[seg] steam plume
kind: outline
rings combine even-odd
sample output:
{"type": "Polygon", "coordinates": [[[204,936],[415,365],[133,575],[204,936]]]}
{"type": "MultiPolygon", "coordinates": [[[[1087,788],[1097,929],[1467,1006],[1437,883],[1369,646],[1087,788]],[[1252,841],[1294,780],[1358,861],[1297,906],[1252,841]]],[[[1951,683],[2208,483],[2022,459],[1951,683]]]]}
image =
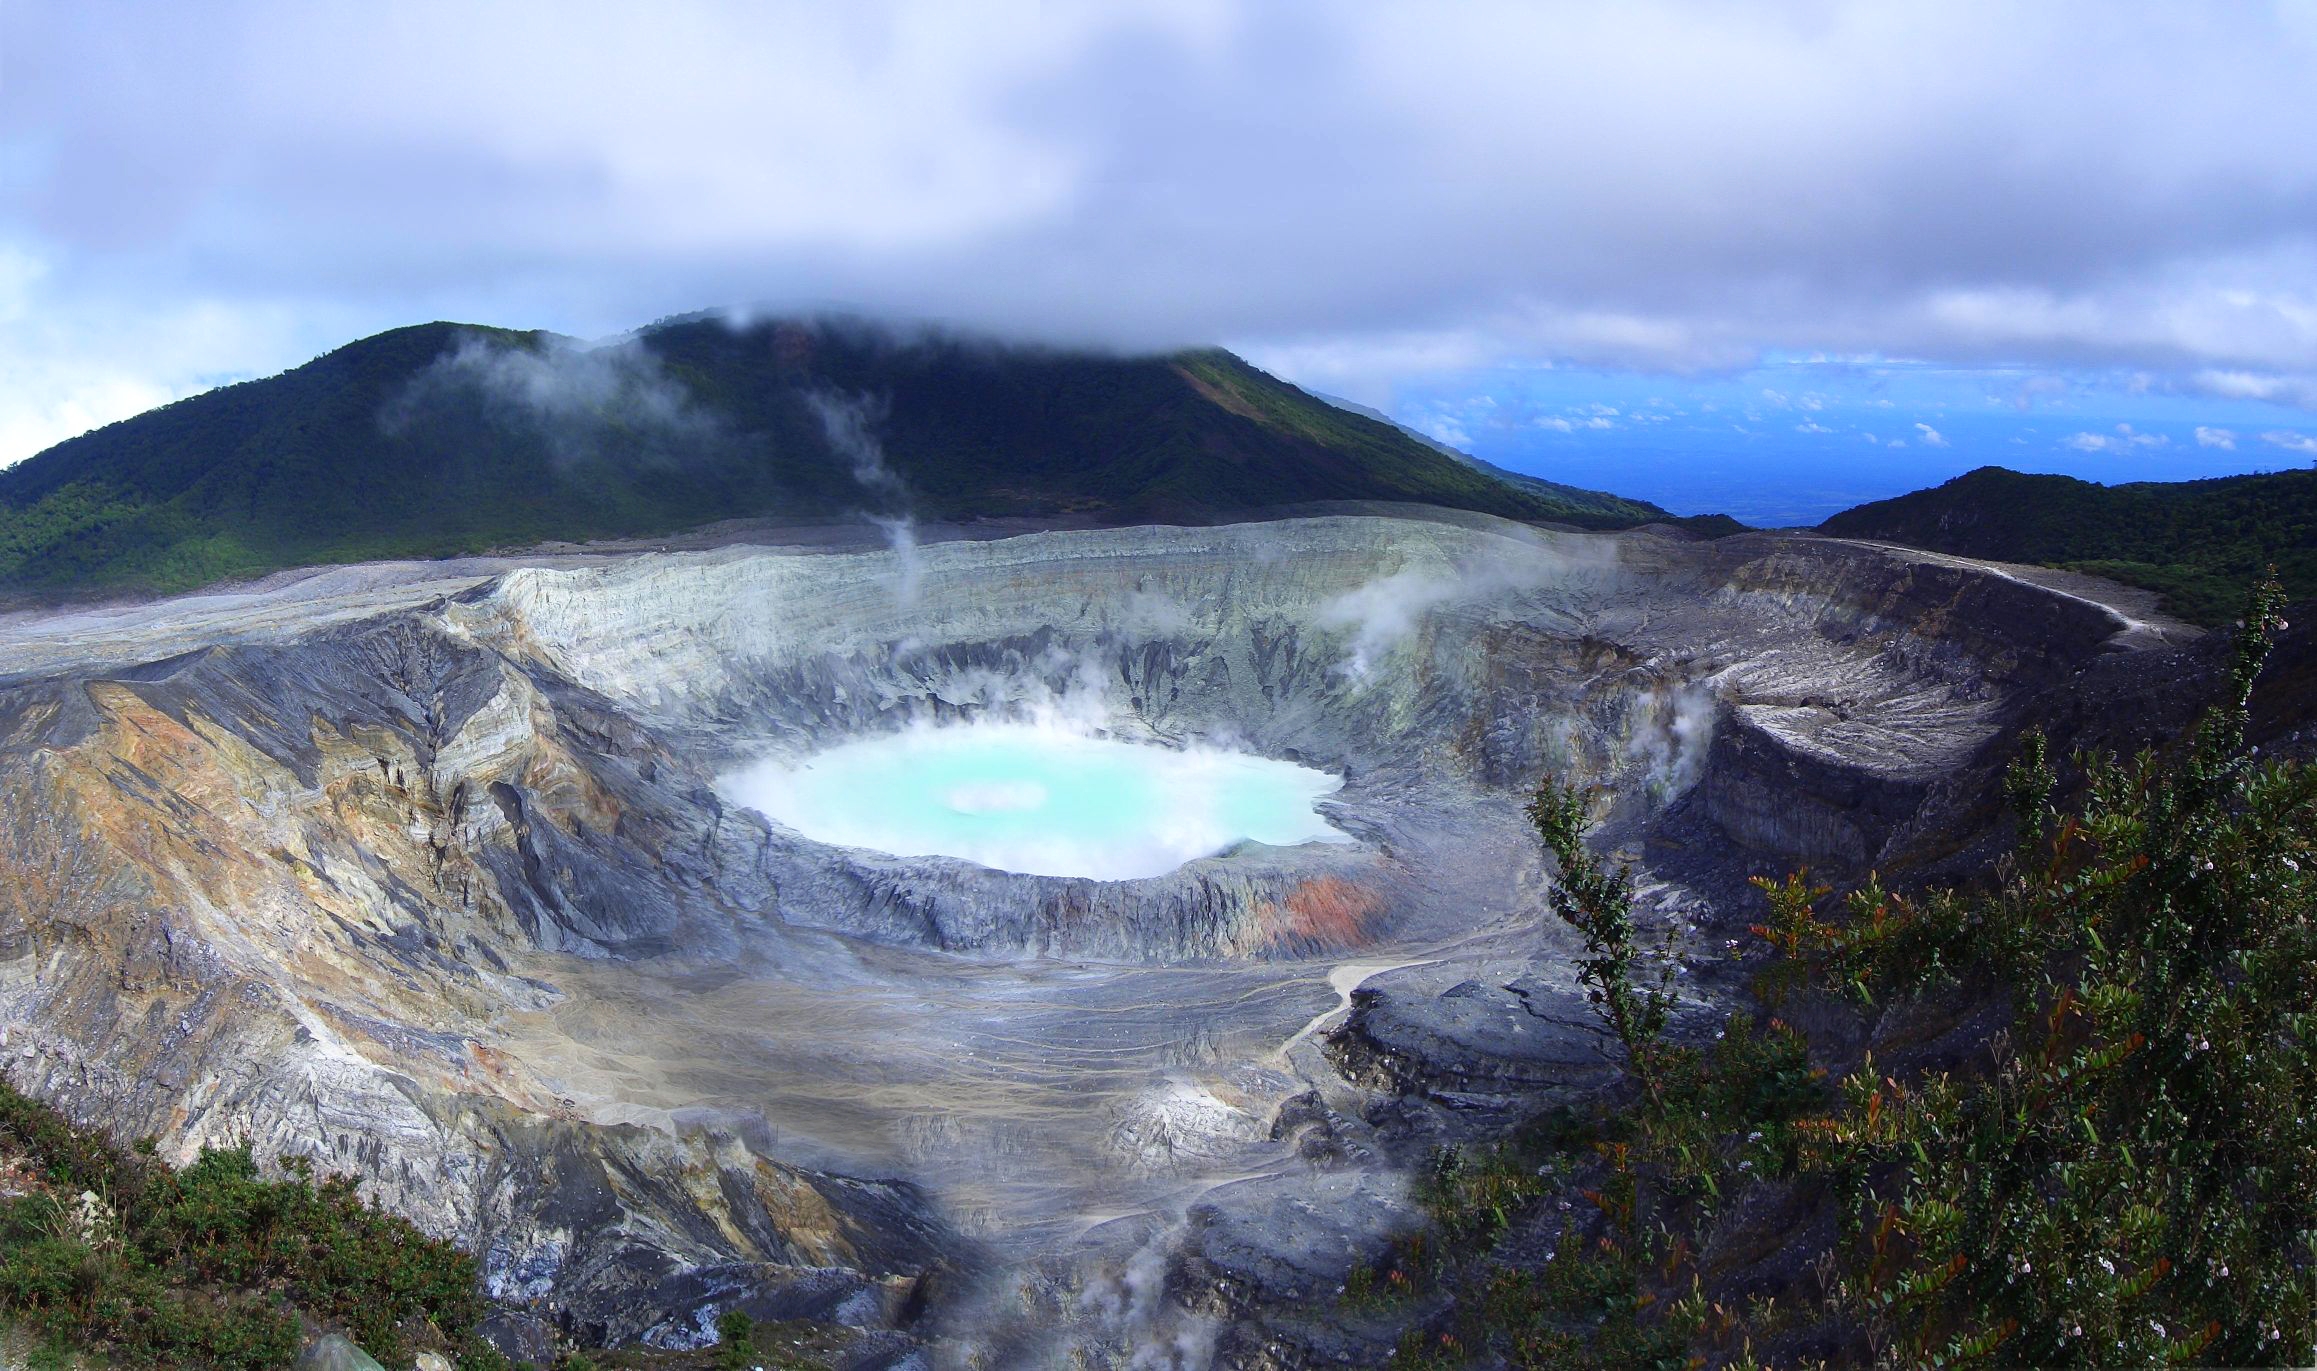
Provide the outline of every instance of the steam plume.
{"type": "Polygon", "coordinates": [[[728,437],[720,419],[700,406],[683,383],[668,374],[650,350],[632,339],[593,347],[568,339],[552,338],[533,348],[470,337],[418,374],[386,407],[379,420],[388,433],[403,432],[429,410],[460,396],[479,400],[494,422],[539,433],[555,461],[567,463],[614,458],[680,461],[728,437]]]}
{"type": "Polygon", "coordinates": [[[892,513],[871,513],[868,517],[883,533],[899,565],[895,596],[904,607],[914,605],[923,580],[913,516],[908,511],[910,495],[906,485],[887,463],[874,427],[887,416],[886,402],[867,394],[847,396],[823,388],[806,392],[804,398],[819,421],[831,449],[848,464],[857,483],[898,510],[892,513]]]}

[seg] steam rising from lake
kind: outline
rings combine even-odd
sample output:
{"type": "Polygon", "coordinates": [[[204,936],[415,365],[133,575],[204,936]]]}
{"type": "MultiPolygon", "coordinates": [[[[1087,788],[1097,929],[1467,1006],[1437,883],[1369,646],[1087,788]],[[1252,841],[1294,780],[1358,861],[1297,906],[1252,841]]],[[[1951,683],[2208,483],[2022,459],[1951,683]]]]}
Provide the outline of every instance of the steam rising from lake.
{"type": "Polygon", "coordinates": [[[817,841],[905,856],[950,855],[1003,871],[1112,880],[1154,877],[1247,840],[1279,846],[1348,839],[1315,811],[1314,802],[1340,788],[1339,778],[1291,763],[1207,747],[1183,749],[1137,745],[1086,735],[1053,723],[990,722],[923,728],[839,745],[798,762],[770,759],[722,778],[725,795],[817,841]]]}

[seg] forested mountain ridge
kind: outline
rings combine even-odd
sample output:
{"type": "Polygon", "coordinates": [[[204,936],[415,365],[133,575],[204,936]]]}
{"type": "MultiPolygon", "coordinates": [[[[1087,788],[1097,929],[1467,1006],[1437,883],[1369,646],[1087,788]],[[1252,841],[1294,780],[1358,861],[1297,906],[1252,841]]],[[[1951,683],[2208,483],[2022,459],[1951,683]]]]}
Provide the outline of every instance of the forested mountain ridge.
{"type": "Polygon", "coordinates": [[[473,552],[552,541],[665,534],[730,518],[1073,516],[1124,522],[1196,522],[1322,500],[1409,501],[1600,529],[1668,518],[1654,505],[1568,488],[1513,483],[1281,382],[1218,348],[1141,358],[1020,346],[824,319],[735,324],[688,316],[597,347],[551,335],[439,322],[394,330],[348,345],[281,375],[210,391],[80,436],[0,472],[0,590],[52,594],[97,590],[169,591],[294,565],[473,552]]]}
{"type": "Polygon", "coordinates": [[[2317,471],[2301,470],[2174,483],[2147,482],[2105,486],[2064,476],[2024,474],[1993,466],[1979,468],[1937,487],[1855,507],[1824,521],[1819,531],[1974,557],[2068,567],[2159,591],[2171,612],[2205,625],[2228,622],[2242,605],[2244,594],[2271,564],[2295,599],[2317,594],[2317,471]]]}

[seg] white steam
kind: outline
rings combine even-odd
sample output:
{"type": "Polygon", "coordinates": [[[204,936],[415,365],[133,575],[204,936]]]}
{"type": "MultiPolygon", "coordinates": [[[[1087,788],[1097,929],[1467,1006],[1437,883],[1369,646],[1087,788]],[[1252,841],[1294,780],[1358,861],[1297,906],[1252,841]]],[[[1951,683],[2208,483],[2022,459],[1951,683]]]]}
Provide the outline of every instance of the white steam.
{"type": "Polygon", "coordinates": [[[1349,633],[1348,654],[1339,669],[1356,680],[1365,680],[1378,662],[1415,633],[1426,612],[1460,596],[1465,588],[1459,580],[1428,571],[1404,570],[1366,583],[1329,601],[1320,607],[1315,620],[1323,627],[1349,633]]]}
{"type": "Polygon", "coordinates": [[[888,417],[889,407],[884,401],[867,394],[847,396],[828,390],[806,391],[804,399],[815,414],[833,451],[847,462],[856,481],[869,490],[906,501],[907,492],[902,480],[887,466],[881,443],[875,436],[874,426],[888,417]]]}
{"type": "Polygon", "coordinates": [[[1427,614],[1455,602],[1530,591],[1579,575],[1613,575],[1618,561],[1617,545],[1600,539],[1567,547],[1543,535],[1531,535],[1505,554],[1455,566],[1407,567],[1376,578],[1321,604],[1314,619],[1321,627],[1348,634],[1347,652],[1337,669],[1355,681],[1365,681],[1386,657],[1416,636],[1427,614]]]}
{"type": "Polygon", "coordinates": [[[1183,1228],[1179,1225],[1153,1235],[1112,1274],[1091,1282],[1081,1294],[1080,1307],[1106,1341],[1125,1346],[1131,1371],[1204,1371],[1211,1366],[1222,1326],[1218,1321],[1193,1314],[1168,1297],[1166,1287],[1171,1254],[1181,1241],[1183,1228]]]}
{"type": "Polygon", "coordinates": [[[894,591],[897,602],[904,608],[915,606],[922,588],[922,562],[918,552],[918,542],[914,520],[907,514],[893,516],[870,516],[870,520],[884,535],[889,549],[895,554],[897,563],[894,591]]]}
{"type": "Polygon", "coordinates": [[[1661,802],[1679,795],[1697,781],[1703,769],[1717,717],[1717,699],[1709,683],[1689,682],[1653,700],[1647,717],[1628,741],[1627,754],[1641,770],[1650,795],[1661,802]]]}
{"type": "Polygon", "coordinates": [[[815,415],[832,450],[847,463],[855,480],[868,492],[894,508],[892,512],[873,512],[867,516],[883,533],[897,560],[896,598],[904,608],[915,604],[923,581],[914,519],[907,508],[911,497],[905,482],[890,468],[874,428],[888,416],[888,406],[882,399],[866,394],[846,396],[823,388],[806,392],[804,398],[815,415]]]}
{"type": "Polygon", "coordinates": [[[1114,674],[1102,657],[1050,643],[1039,656],[1016,669],[971,667],[956,672],[930,690],[944,706],[1002,721],[1020,723],[1086,737],[1099,736],[1112,717],[1111,686],[1114,674]]]}
{"type": "Polygon", "coordinates": [[[726,437],[721,420],[699,406],[685,385],[667,373],[649,349],[631,339],[592,347],[570,339],[550,338],[531,348],[470,337],[418,374],[380,417],[388,432],[405,431],[426,410],[460,394],[478,397],[497,422],[541,432],[556,460],[569,462],[613,457],[679,459],[726,437]]]}

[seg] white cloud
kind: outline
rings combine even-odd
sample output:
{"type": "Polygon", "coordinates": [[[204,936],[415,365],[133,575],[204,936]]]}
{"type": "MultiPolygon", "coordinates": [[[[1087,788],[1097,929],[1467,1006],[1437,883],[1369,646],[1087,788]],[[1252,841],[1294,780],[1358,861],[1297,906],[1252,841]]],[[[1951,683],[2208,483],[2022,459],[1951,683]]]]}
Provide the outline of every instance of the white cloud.
{"type": "Polygon", "coordinates": [[[2221,428],[2199,426],[2194,429],[2194,437],[2197,445],[2201,448],[2215,448],[2225,450],[2234,450],[2236,435],[2233,431],[2221,428]]]}
{"type": "Polygon", "coordinates": [[[1926,446],[1939,447],[1949,447],[1948,440],[1936,429],[1929,425],[1921,422],[1915,422],[1914,427],[1920,436],[1921,440],[1926,446]]]}
{"type": "Polygon", "coordinates": [[[1467,448],[1471,441],[1470,435],[1459,420],[1453,416],[1440,415],[1418,422],[1415,426],[1438,442],[1460,449],[1467,448]]]}
{"type": "Polygon", "coordinates": [[[2170,438],[2166,435],[2138,432],[2128,423],[2119,423],[2112,434],[2078,432],[2063,440],[2065,446],[2079,451],[2121,453],[2138,448],[2153,448],[2169,446],[2170,438]]]}
{"type": "Polygon", "coordinates": [[[1861,0],[1714,6],[1647,0],[1611,7],[1226,4],[1225,0],[879,0],[840,6],[697,3],[575,8],[535,0],[347,6],[247,0],[148,10],[14,0],[5,19],[11,62],[0,96],[0,241],[58,267],[42,293],[72,336],[43,370],[37,343],[0,344],[0,409],[45,434],[118,408],[106,395],[179,395],[211,374],[268,372],[365,332],[439,316],[600,335],[707,304],[842,305],[1050,338],[1137,347],[1224,341],[1287,376],[1388,409],[1395,377],[1519,358],[1694,371],[1752,364],[1766,352],[2144,368],[2165,385],[2317,407],[2317,139],[2317,26],[2291,6],[2132,8],[2075,0],[2026,7],[1861,0]],[[190,351],[138,339],[206,310],[221,324],[190,351]],[[1991,130],[2028,139],[2030,155],[1985,157],[1991,130]]]}
{"type": "Polygon", "coordinates": [[[2226,399],[2251,399],[2306,408],[2317,408],[2317,378],[2304,376],[2261,374],[2245,371],[2206,369],[2196,373],[2189,379],[2189,389],[2226,399]]]}
{"type": "Polygon", "coordinates": [[[1811,420],[1807,420],[1795,426],[1795,431],[1802,433],[1815,435],[1832,433],[1834,430],[1811,420]]]}
{"type": "Polygon", "coordinates": [[[2306,456],[2317,457],[2317,436],[2289,431],[2269,431],[2261,434],[2262,441],[2285,450],[2306,456]]]}

